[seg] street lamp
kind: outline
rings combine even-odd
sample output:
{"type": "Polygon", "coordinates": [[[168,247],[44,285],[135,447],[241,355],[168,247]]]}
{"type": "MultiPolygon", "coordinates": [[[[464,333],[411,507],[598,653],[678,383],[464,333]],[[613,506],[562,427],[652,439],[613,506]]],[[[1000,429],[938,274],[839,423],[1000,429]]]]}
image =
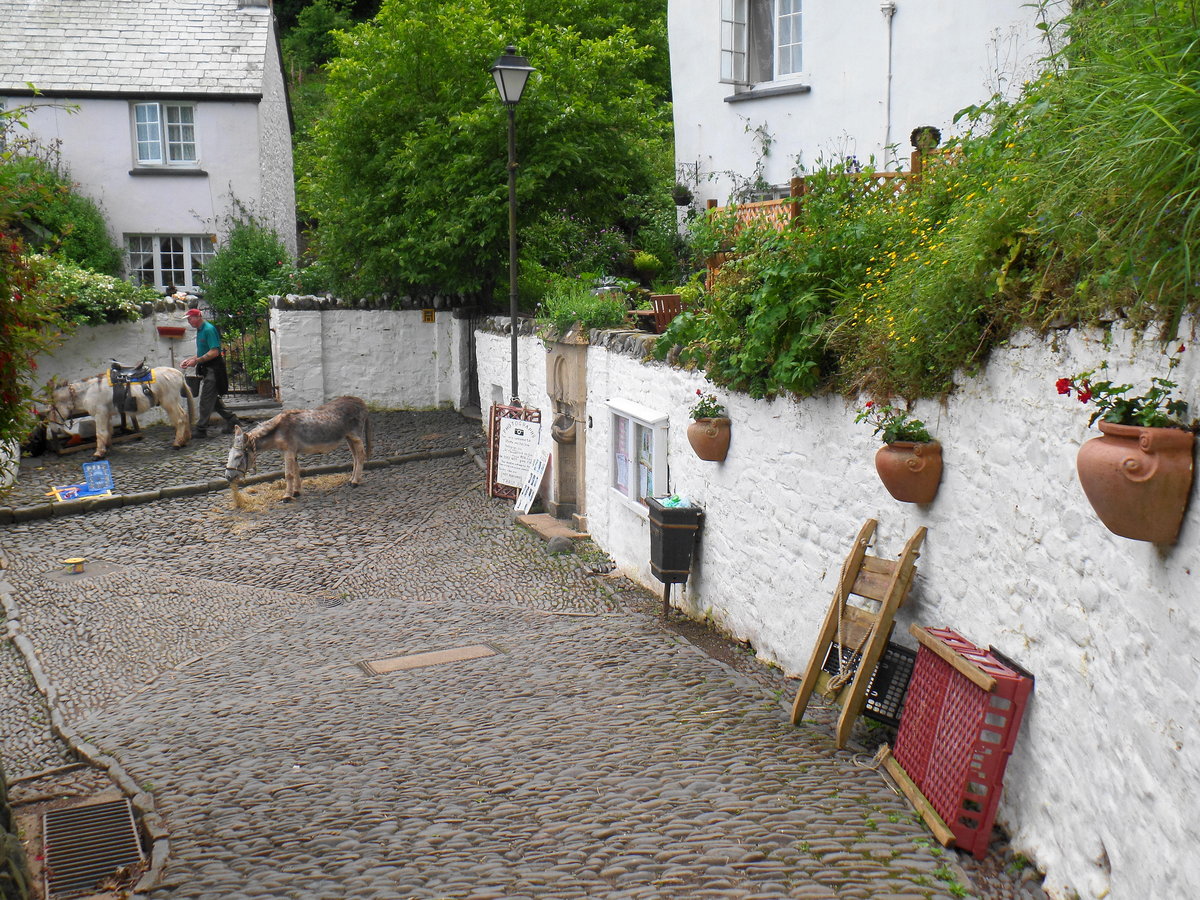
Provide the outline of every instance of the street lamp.
{"type": "Polygon", "coordinates": [[[509,45],[490,70],[493,75],[502,101],[508,109],[508,179],[509,201],[510,310],[511,326],[511,406],[518,406],[518,368],[517,364],[518,342],[517,327],[518,305],[518,271],[516,217],[516,167],[515,108],[519,102],[529,76],[536,70],[530,67],[526,58],[518,55],[516,46],[509,45]]]}

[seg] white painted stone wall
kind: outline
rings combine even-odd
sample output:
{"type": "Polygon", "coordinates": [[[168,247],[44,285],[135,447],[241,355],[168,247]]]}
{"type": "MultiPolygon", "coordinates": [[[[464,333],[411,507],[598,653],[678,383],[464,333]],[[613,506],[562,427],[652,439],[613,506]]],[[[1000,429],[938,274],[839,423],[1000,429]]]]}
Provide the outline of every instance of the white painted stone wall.
{"type": "Polygon", "coordinates": [[[358,395],[372,407],[385,409],[460,408],[466,403],[467,340],[465,319],[455,319],[449,310],[436,310],[434,323],[423,322],[422,310],[370,310],[331,308],[321,310],[279,309],[270,310],[276,381],[286,407],[312,407],[344,394],[358,395]]]}
{"type": "MultiPolygon", "coordinates": [[[[609,418],[603,401],[620,396],[669,414],[669,486],[705,509],[706,519],[695,571],[681,602],[693,616],[706,616],[792,675],[803,671],[851,541],[867,517],[879,519],[875,554],[894,557],[918,525],[929,528],[912,594],[897,623],[895,638],[913,647],[909,623],[953,627],[978,646],[994,646],[1037,675],[1036,687],[1006,776],[999,816],[1019,848],[1048,873],[1047,887],[1058,898],[1180,898],[1195,894],[1200,798],[1200,507],[1194,497],[1177,544],[1165,548],[1117,537],[1104,528],[1083,496],[1074,467],[1078,447],[1099,432],[1086,426],[1090,410],[1056,393],[1054,381],[1110,359],[1116,379],[1143,384],[1164,368],[1156,345],[1136,346],[1121,332],[1107,349],[1099,332],[1061,332],[1051,342],[1022,334],[944,404],[920,403],[915,410],[945,446],[945,473],[936,502],[924,507],[896,502],[886,493],[872,467],[878,442],[839,397],[761,401],[717,390],[733,421],[732,447],[724,464],[700,461],[684,436],[696,388],[711,389],[702,376],[592,346],[588,357],[587,508],[590,533],[627,573],[658,595],[662,586],[650,575],[648,521],[608,488],[609,418]]],[[[478,334],[480,388],[485,414],[490,400],[508,397],[509,336],[478,334]]],[[[548,414],[543,347],[533,336],[520,338],[520,397],[548,414]]],[[[1200,344],[1174,373],[1184,397],[1200,403],[1200,344]]]]}
{"type": "MultiPolygon", "coordinates": [[[[421,311],[331,309],[305,310],[273,308],[271,318],[275,377],[283,404],[290,408],[310,408],[342,394],[361,396],[370,406],[383,409],[462,408],[467,402],[468,337],[465,319],[456,319],[450,310],[437,310],[435,323],[423,323],[421,311]]],[[[182,305],[176,310],[154,314],[135,322],[78,328],[61,348],[38,358],[38,380],[78,380],[106,370],[112,357],[130,365],[144,359],[152,366],[174,366],[195,352],[195,331],[185,324],[182,305]],[[183,339],[161,338],[157,325],[184,326],[183,339]]],[[[146,424],[165,420],[157,408],[139,419],[146,424]]]]}
{"type": "MultiPolygon", "coordinates": [[[[60,381],[74,381],[93,376],[108,369],[112,358],[126,365],[133,365],[145,359],[147,365],[177,367],[181,360],[195,354],[195,331],[189,327],[183,317],[184,308],[181,304],[177,309],[166,312],[157,312],[136,321],[80,327],[58,348],[37,358],[39,383],[44,383],[53,377],[60,381]],[[161,325],[185,328],[183,338],[162,337],[156,329],[161,325]]],[[[138,418],[141,424],[151,424],[166,420],[162,410],[155,408],[138,418]]]]}
{"type": "MultiPolygon", "coordinates": [[[[883,15],[880,3],[805,3],[803,10],[803,74],[756,84],[758,92],[804,84],[810,91],[727,102],[737,88],[720,82],[720,4],[695,0],[670,0],[668,7],[676,161],[686,171],[699,171],[702,180],[694,194],[701,209],[708,198],[727,203],[733,183],[729,173],[750,179],[760,158],[767,183],[786,186],[797,168],[811,172],[821,159],[834,162],[853,155],[864,164],[874,155],[878,168],[908,168],[910,132],[919,125],[936,125],[946,137],[963,129],[952,122],[956,113],[968,105],[982,103],[994,93],[1012,93],[1038,66],[1048,50],[1037,29],[1037,10],[1025,0],[895,0],[893,17],[883,15]],[[771,137],[764,155],[760,129],[771,137]]],[[[1056,0],[1047,5],[1052,10],[1066,6],[1056,0]]]]}

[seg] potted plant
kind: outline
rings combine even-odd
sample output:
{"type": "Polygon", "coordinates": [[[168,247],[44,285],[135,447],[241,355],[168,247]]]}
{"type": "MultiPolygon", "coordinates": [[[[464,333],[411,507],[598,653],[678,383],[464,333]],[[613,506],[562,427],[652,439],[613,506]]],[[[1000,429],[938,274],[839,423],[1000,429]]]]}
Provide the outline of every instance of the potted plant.
{"type": "Polygon", "coordinates": [[[856,423],[866,422],[874,427],[874,434],[885,442],[875,455],[875,464],[880,478],[890,495],[899,501],[924,504],[932,502],[938,491],[943,468],[941,444],[933,439],[923,422],[912,417],[910,412],[887,403],[868,402],[857,412],[856,423]]]}
{"type": "MultiPolygon", "coordinates": [[[[1104,525],[1112,532],[1126,538],[1157,543],[1174,543],[1182,523],[1192,485],[1195,422],[1185,422],[1188,404],[1172,395],[1177,383],[1166,378],[1153,377],[1147,390],[1131,397],[1132,385],[1094,379],[1095,369],[1056,381],[1058,394],[1073,395],[1083,404],[1093,404],[1095,408],[1088,425],[1097,424],[1103,436],[1084,442],[1077,456],[1077,470],[1085,495],[1104,525]]],[[[1169,370],[1179,364],[1177,355],[1170,357],[1169,370]]],[[[1108,370],[1104,361],[1100,371],[1108,370]]]]}
{"type": "Polygon", "coordinates": [[[730,420],[725,414],[725,409],[715,396],[697,389],[696,393],[699,398],[691,408],[690,412],[693,422],[688,426],[687,437],[694,451],[699,458],[710,461],[724,461],[728,451],[731,435],[730,420]]]}

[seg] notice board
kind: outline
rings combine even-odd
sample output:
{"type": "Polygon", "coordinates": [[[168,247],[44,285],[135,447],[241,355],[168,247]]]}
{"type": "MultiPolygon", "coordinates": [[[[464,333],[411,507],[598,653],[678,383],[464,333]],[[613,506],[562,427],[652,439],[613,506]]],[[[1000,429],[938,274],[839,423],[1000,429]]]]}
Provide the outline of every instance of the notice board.
{"type": "Polygon", "coordinates": [[[490,496],[516,500],[534,461],[540,441],[541,421],[540,409],[498,405],[492,405],[489,426],[488,477],[490,496]]]}

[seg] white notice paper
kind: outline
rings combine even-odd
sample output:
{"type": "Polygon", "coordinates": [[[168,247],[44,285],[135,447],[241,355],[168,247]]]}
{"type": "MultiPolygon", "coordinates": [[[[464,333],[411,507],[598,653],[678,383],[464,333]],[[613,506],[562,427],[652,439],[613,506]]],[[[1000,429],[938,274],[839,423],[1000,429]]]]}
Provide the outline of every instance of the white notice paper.
{"type": "Polygon", "coordinates": [[[523,485],[532,463],[539,443],[541,424],[513,418],[500,419],[500,430],[495,477],[496,482],[505,486],[519,488],[523,485]]]}
{"type": "Polygon", "coordinates": [[[550,448],[543,444],[537,448],[534,459],[515,504],[515,510],[518,514],[523,515],[528,513],[540,487],[550,455],[550,448]]]}

